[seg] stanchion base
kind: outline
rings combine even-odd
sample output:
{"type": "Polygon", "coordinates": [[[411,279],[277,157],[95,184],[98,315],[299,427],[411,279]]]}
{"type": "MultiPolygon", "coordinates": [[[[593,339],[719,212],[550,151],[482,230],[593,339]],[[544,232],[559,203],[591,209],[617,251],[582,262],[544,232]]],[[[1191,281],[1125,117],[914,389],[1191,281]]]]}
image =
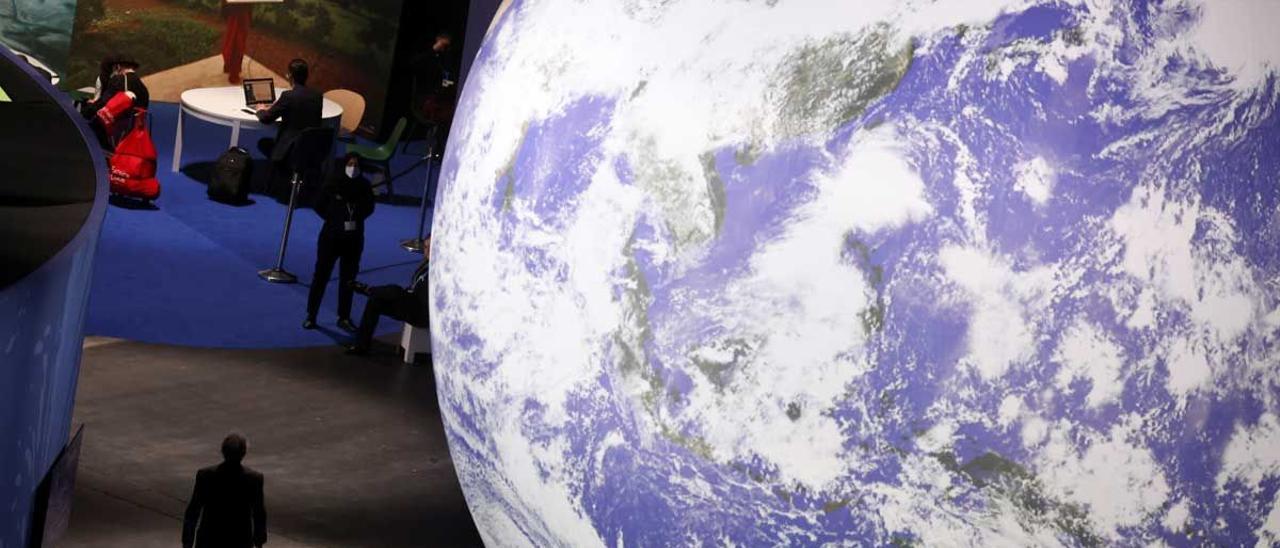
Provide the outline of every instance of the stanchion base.
{"type": "Polygon", "coordinates": [[[400,246],[407,251],[415,253],[422,253],[423,249],[423,241],[420,239],[407,239],[400,242],[400,246]]]}
{"type": "Polygon", "coordinates": [[[258,274],[263,280],[273,283],[296,283],[298,278],[294,275],[282,269],[271,268],[271,269],[260,270],[258,274]]]}

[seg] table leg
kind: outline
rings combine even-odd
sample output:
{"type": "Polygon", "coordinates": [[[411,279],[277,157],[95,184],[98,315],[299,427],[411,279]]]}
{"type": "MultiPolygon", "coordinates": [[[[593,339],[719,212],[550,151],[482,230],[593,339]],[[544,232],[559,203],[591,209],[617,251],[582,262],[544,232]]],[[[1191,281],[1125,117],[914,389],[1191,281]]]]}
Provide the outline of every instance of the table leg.
{"type": "Polygon", "coordinates": [[[184,120],[183,109],[180,105],[173,153],[172,172],[177,173],[180,169],[183,141],[183,132],[184,120]]]}
{"type": "Polygon", "coordinates": [[[238,146],[240,130],[241,130],[241,124],[239,120],[233,122],[231,135],[230,142],[230,147],[234,148],[238,146]]]}

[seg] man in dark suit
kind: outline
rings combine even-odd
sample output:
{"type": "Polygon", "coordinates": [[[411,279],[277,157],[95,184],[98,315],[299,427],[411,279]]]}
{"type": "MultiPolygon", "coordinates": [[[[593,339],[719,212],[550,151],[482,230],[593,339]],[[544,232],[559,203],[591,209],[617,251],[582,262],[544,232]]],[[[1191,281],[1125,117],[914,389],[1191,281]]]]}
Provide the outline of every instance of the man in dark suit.
{"type": "Polygon", "coordinates": [[[428,277],[429,267],[430,238],[423,241],[423,258],[414,273],[409,288],[393,285],[371,287],[358,282],[351,282],[354,290],[368,297],[356,335],[356,341],[346,349],[348,354],[363,355],[369,352],[373,335],[380,317],[384,315],[417,327],[429,327],[428,305],[429,291],[428,277]]]}
{"type": "Polygon", "coordinates": [[[221,449],[224,459],[222,464],[198,470],[193,495],[185,513],[182,542],[184,548],[261,548],[266,542],[266,517],[263,491],[264,479],[262,474],[242,466],[241,462],[247,451],[247,441],[239,434],[231,434],[224,439],[221,449]]]}
{"type": "Polygon", "coordinates": [[[413,73],[413,107],[418,109],[422,119],[447,131],[453,118],[457,92],[457,82],[460,60],[452,48],[452,36],[448,32],[442,31],[437,33],[431,47],[426,51],[415,56],[410,62],[410,67],[413,73]]]}
{"type": "Polygon", "coordinates": [[[306,61],[301,59],[294,59],[289,63],[288,76],[292,88],[283,92],[271,106],[259,105],[256,114],[259,121],[265,124],[280,120],[276,140],[264,139],[260,144],[260,149],[272,160],[272,173],[276,176],[282,176],[291,172],[287,162],[292,146],[300,134],[307,129],[322,127],[323,97],[322,93],[306,85],[309,75],[309,67],[306,61]]]}

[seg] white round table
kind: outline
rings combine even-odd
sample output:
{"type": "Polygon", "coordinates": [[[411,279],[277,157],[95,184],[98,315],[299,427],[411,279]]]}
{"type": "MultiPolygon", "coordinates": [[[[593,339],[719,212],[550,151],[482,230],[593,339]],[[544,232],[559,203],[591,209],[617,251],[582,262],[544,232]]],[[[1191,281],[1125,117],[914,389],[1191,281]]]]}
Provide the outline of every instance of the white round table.
{"type": "MultiPolygon", "coordinates": [[[[238,146],[241,129],[264,129],[275,124],[262,124],[255,115],[242,111],[246,108],[243,88],[237,85],[227,87],[200,88],[184,91],[181,95],[181,100],[175,140],[172,171],[178,173],[181,163],[183,140],[183,129],[185,117],[190,116],[209,122],[231,127],[230,147],[238,146]]],[[[325,125],[331,125],[336,128],[340,122],[343,109],[339,104],[325,97],[323,101],[322,119],[325,125]]],[[[277,93],[283,93],[283,89],[277,89],[277,93]]]]}

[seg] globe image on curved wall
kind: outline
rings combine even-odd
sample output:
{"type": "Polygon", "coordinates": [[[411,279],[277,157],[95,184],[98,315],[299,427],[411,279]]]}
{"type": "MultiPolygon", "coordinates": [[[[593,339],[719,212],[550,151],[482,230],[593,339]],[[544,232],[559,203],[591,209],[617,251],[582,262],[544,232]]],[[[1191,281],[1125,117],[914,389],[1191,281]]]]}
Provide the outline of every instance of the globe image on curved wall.
{"type": "Polygon", "coordinates": [[[452,131],[433,228],[431,328],[439,399],[456,469],[477,525],[489,546],[1065,545],[1272,546],[1280,542],[1280,85],[1280,3],[1269,1],[909,1],[515,0],[490,30],[466,87],[452,131]]]}

